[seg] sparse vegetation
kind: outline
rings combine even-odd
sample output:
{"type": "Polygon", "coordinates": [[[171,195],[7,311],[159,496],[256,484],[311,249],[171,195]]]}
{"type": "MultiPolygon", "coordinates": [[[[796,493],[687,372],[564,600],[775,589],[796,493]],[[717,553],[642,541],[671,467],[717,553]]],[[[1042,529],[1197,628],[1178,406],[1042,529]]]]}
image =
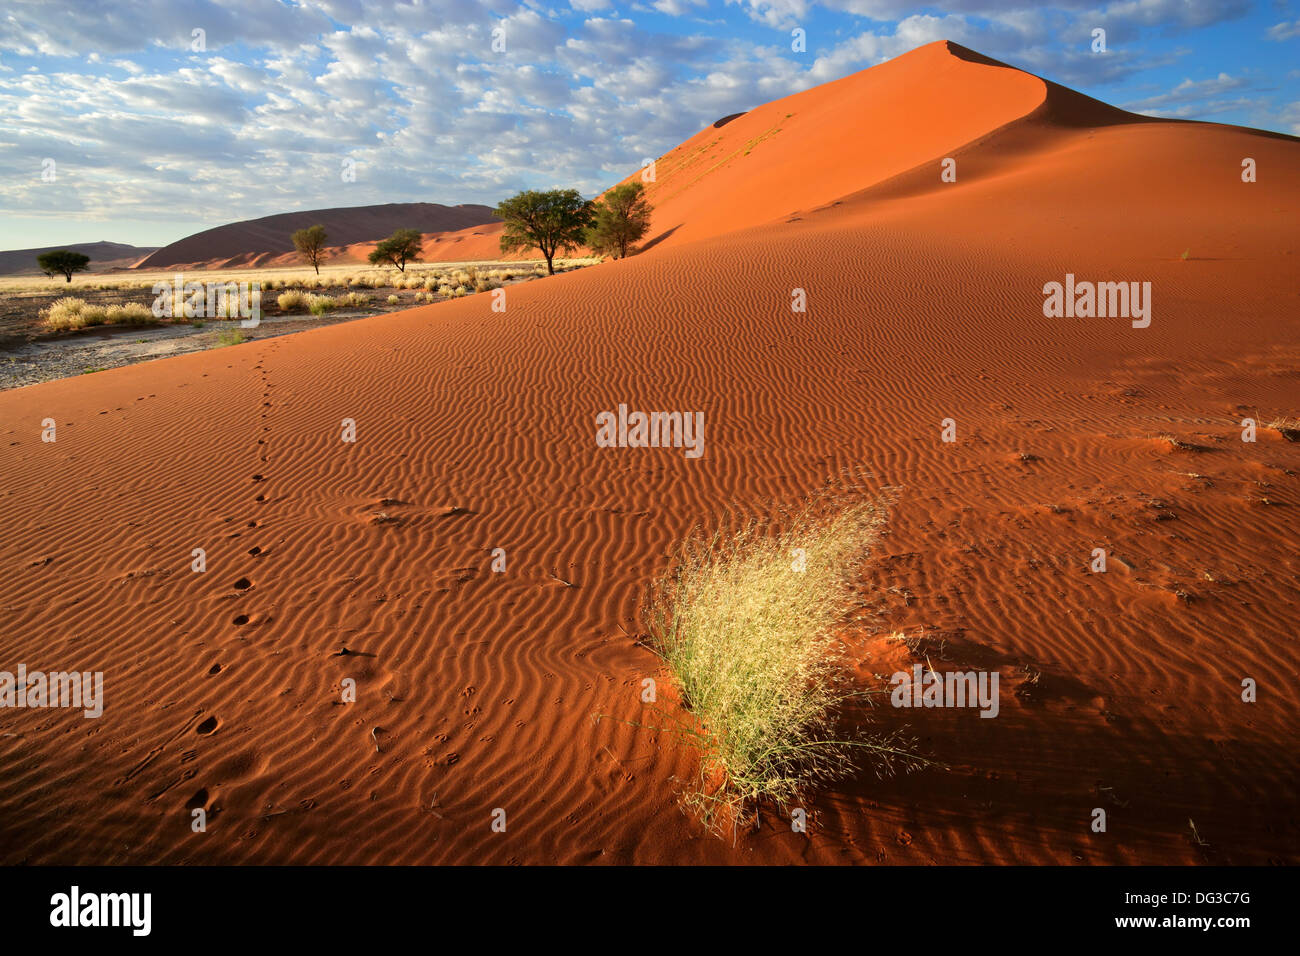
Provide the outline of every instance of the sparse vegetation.
{"type": "Polygon", "coordinates": [[[332,297],[325,295],[308,294],[305,300],[307,309],[312,315],[321,316],[326,314],[336,308],[338,304],[332,297]]]}
{"type": "Polygon", "coordinates": [[[1282,437],[1291,442],[1300,442],[1300,419],[1289,419],[1285,417],[1280,417],[1267,423],[1264,427],[1277,431],[1282,437]]]}
{"type": "Polygon", "coordinates": [[[554,260],[557,253],[581,247],[593,218],[592,202],[583,200],[577,190],[524,191],[504,201],[494,210],[494,214],[505,221],[505,229],[499,242],[502,252],[513,252],[536,247],[544,256],[549,274],[554,275],[554,260]]]}
{"type": "Polygon", "coordinates": [[[307,304],[307,294],[300,290],[292,289],[280,294],[277,298],[277,303],[280,309],[285,312],[299,311],[305,309],[307,304]]]}
{"type": "Polygon", "coordinates": [[[351,291],[335,298],[339,308],[360,308],[367,307],[371,301],[371,297],[368,294],[351,291]]]}
{"type": "Polygon", "coordinates": [[[871,759],[878,773],[921,762],[896,733],[879,735],[836,730],[837,716],[852,699],[864,696],[849,685],[842,642],[836,633],[852,603],[849,581],[875,539],[884,516],[876,502],[859,502],[837,510],[820,505],[795,516],[781,533],[754,522],[732,536],[691,536],[654,590],[649,604],[648,624],[655,647],[676,682],[691,718],[670,728],[701,749],[702,759],[700,786],[686,797],[714,825],[724,821],[729,810],[734,819],[767,799],[784,806],[804,796],[810,788],[852,772],[862,757],[871,759]],[[802,549],[806,561],[803,572],[792,567],[792,549],[802,549]]]}
{"type": "Polygon", "coordinates": [[[407,262],[419,262],[422,255],[422,238],[420,233],[413,229],[399,229],[388,238],[379,242],[376,247],[368,256],[368,261],[373,264],[390,263],[404,273],[407,262]]]}
{"type": "Polygon", "coordinates": [[[315,268],[318,276],[321,263],[327,258],[324,251],[327,235],[325,228],[320,224],[292,232],[291,239],[295,248],[302,257],[315,268]]]}
{"type": "Polygon", "coordinates": [[[612,255],[616,258],[626,258],[632,246],[643,238],[649,228],[652,209],[645,197],[643,184],[637,180],[611,188],[595,205],[593,222],[586,235],[586,244],[597,253],[612,255]]]}
{"type": "Polygon", "coordinates": [[[139,303],[119,303],[107,305],[87,303],[84,299],[73,297],[64,297],[57,300],[40,313],[43,324],[48,331],[67,331],[109,324],[138,325],[156,321],[150,309],[139,303]]]}
{"type": "Polygon", "coordinates": [[[39,267],[49,278],[62,273],[65,277],[69,284],[75,272],[87,270],[91,259],[84,254],[64,249],[66,250],[55,250],[38,254],[37,261],[39,267]]]}

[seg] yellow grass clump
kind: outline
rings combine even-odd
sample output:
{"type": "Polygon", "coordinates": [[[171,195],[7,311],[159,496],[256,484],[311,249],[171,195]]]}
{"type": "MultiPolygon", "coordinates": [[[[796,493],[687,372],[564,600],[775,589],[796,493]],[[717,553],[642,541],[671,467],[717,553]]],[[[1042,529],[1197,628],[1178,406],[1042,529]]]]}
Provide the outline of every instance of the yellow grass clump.
{"type": "Polygon", "coordinates": [[[677,733],[701,751],[700,781],[684,799],[715,829],[771,800],[783,809],[806,797],[813,787],[852,773],[866,757],[878,773],[922,763],[898,732],[870,735],[859,729],[838,729],[847,704],[866,695],[852,686],[840,630],[854,605],[851,584],[884,522],[883,504],[860,500],[838,510],[821,501],[794,516],[779,533],[769,524],[753,522],[733,535],[691,535],[652,590],[646,617],[652,640],[680,692],[689,720],[670,718],[677,733]]]}
{"type": "Polygon", "coordinates": [[[280,294],[277,298],[277,303],[280,309],[285,312],[290,312],[303,310],[307,304],[307,295],[300,290],[293,289],[280,294]]]}
{"type": "Polygon", "coordinates": [[[338,307],[339,303],[334,299],[327,295],[309,294],[306,298],[306,305],[309,312],[314,315],[321,316],[338,307]]]}
{"type": "Polygon", "coordinates": [[[91,304],[78,297],[61,297],[40,313],[45,328],[50,331],[67,331],[108,324],[145,324],[156,320],[149,308],[139,303],[120,303],[107,305],[91,304]]]}

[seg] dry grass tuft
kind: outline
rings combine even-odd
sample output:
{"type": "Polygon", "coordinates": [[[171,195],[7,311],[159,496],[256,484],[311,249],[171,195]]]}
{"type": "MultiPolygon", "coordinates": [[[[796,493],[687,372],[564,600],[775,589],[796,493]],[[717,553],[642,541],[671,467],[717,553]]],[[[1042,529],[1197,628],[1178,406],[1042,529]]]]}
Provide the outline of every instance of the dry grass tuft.
{"type": "Polygon", "coordinates": [[[292,289],[280,294],[277,298],[277,303],[280,309],[284,312],[290,312],[299,311],[305,309],[307,305],[307,294],[300,290],[292,289]]]}
{"type": "Polygon", "coordinates": [[[109,324],[137,325],[155,322],[155,318],[149,308],[139,303],[122,303],[106,305],[88,303],[83,299],[75,297],[61,297],[40,313],[45,328],[50,331],[68,331],[109,324]]]}
{"type": "Polygon", "coordinates": [[[1283,417],[1272,420],[1267,423],[1265,427],[1277,431],[1287,440],[1291,442],[1300,442],[1300,419],[1290,419],[1283,417]]]}
{"type": "Polygon", "coordinates": [[[700,785],[685,798],[716,829],[739,819],[766,800],[787,808],[819,785],[853,773],[862,757],[870,761],[878,773],[923,763],[897,734],[870,735],[860,730],[838,732],[838,718],[846,705],[865,694],[852,688],[839,629],[854,604],[850,584],[884,522],[884,507],[875,501],[859,501],[833,511],[822,501],[793,517],[780,533],[765,523],[753,522],[734,535],[690,536],[651,595],[647,621],[655,647],[673,677],[691,717],[671,728],[701,750],[700,785]],[[805,555],[803,571],[795,568],[796,548],[805,555]]]}

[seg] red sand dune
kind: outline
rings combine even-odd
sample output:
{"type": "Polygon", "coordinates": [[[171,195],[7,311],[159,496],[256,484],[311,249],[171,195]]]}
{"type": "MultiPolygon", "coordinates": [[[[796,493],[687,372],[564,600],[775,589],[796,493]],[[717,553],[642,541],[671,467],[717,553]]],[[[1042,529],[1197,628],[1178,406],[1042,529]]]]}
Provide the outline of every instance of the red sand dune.
{"type": "MultiPolygon", "coordinates": [[[[460,262],[485,260],[512,261],[537,258],[539,254],[536,250],[504,255],[500,250],[500,239],[504,226],[500,220],[486,224],[470,226],[464,229],[424,234],[421,262],[460,262]]],[[[344,256],[364,262],[376,243],[365,243],[350,247],[345,251],[344,256]]]]}
{"type": "Polygon", "coordinates": [[[106,710],[97,722],[55,710],[4,713],[0,857],[2,862],[192,862],[1295,863],[1300,579],[1293,515],[1300,506],[1300,448],[1273,429],[1242,443],[1241,418],[1296,417],[1300,402],[1296,272],[1300,144],[1290,136],[1130,116],[940,43],[708,130],[658,164],[656,232],[673,234],[635,258],[511,287],[505,315],[484,296],[2,393],[6,479],[0,498],[0,665],[105,671],[106,710]],[[858,585],[867,613],[848,631],[864,687],[913,662],[890,632],[926,630],[934,667],[1000,672],[1001,716],[985,721],[969,711],[876,709],[879,728],[908,726],[942,767],[882,781],[866,772],[816,795],[807,836],[770,814],[733,843],[709,835],[676,805],[696,758],[669,736],[646,729],[639,682],[658,666],[637,639],[639,594],[689,526],[794,505],[846,468],[899,491],[886,534],[858,585]],[[596,448],[593,416],[618,405],[706,412],[707,454],[596,448]],[[1044,318],[1042,285],[1065,276],[1152,282],[1153,320],[1044,318]],[[958,182],[939,182],[942,157],[957,158],[958,182]],[[209,810],[208,832],[191,833],[191,808],[209,810]],[[507,549],[507,573],[490,573],[491,548],[507,549]],[[1110,552],[1107,574],[1088,571],[1096,547],[1110,552]],[[1094,807],[1109,811],[1108,833],[1089,831],[1094,807]],[[1258,161],[1258,183],[1241,182],[1242,157],[1258,161]],[[1259,681],[1258,703],[1240,701],[1244,677],[1259,681]],[[189,571],[194,547],[207,548],[207,573],[189,571]],[[808,312],[790,312],[792,288],[807,290],[808,312]],[[338,702],[346,677],[357,680],[358,702],[338,702]],[[357,443],[339,441],[342,419],[356,419],[357,443]],[[57,443],[40,442],[43,418],[57,420],[57,443]],[[940,442],[940,421],[952,417],[959,441],[940,442]],[[494,809],[507,811],[507,832],[490,831],[494,809]],[[777,127],[747,155],[734,149],[777,127]]]}
{"type": "MultiPolygon", "coordinates": [[[[463,229],[426,232],[422,234],[423,244],[421,262],[460,262],[484,260],[511,261],[537,257],[536,251],[511,254],[502,254],[498,244],[504,226],[499,220],[486,224],[470,226],[463,229]]],[[[196,268],[212,269],[236,266],[266,268],[310,268],[296,251],[274,254],[270,253],[192,264],[196,268]]],[[[344,263],[367,264],[369,255],[378,244],[376,240],[327,247],[325,263],[344,263]]]]}
{"type": "Polygon", "coordinates": [[[174,268],[242,268],[301,264],[290,237],[294,231],[318,224],[324,225],[337,258],[341,248],[364,244],[373,249],[374,243],[401,228],[414,228],[428,234],[451,232],[497,223],[489,207],[480,205],[460,205],[451,207],[430,203],[393,203],[377,205],[292,212],[228,224],[200,232],[159,249],[137,263],[136,268],[147,269],[174,268]]]}

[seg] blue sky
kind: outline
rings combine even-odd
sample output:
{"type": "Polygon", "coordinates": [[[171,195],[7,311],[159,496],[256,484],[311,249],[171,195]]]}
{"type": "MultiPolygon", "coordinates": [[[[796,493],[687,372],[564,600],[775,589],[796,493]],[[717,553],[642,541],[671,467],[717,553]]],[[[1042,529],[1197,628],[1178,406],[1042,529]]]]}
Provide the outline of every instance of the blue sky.
{"type": "Polygon", "coordinates": [[[1248,125],[1300,135],[1300,2],[1268,0],[1067,0],[1046,4],[1016,0],[960,0],[922,5],[883,0],[565,0],[554,3],[499,0],[5,0],[0,22],[0,250],[102,240],[158,246],[213,225],[298,209],[411,201],[492,203],[524,187],[574,186],[591,195],[721,117],[876,64],[933,40],[948,39],[1125,108],[1149,114],[1248,125]],[[1106,29],[1107,53],[1091,51],[1093,29],[1106,29]],[[807,52],[791,51],[791,29],[806,32],[807,52]],[[505,51],[492,50],[495,29],[504,29],[505,51]],[[343,182],[344,163],[352,163],[356,180],[343,182]]]}

